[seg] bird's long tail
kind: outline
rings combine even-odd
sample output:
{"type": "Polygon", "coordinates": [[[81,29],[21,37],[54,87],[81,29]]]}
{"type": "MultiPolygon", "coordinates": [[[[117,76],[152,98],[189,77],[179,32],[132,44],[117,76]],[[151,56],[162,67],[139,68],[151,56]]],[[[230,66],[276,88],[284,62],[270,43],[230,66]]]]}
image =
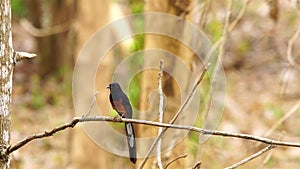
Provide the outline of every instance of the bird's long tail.
{"type": "Polygon", "coordinates": [[[129,150],[130,159],[135,165],[136,161],[136,145],[135,136],[134,129],[132,123],[126,123],[125,121],[125,126],[127,138],[129,150]]]}

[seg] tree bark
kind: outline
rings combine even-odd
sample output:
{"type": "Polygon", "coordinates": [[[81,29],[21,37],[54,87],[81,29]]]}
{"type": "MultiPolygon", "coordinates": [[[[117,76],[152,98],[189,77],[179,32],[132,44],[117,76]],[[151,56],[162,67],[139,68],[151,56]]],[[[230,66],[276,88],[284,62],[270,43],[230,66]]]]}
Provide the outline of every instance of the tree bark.
{"type": "MultiPolygon", "coordinates": [[[[91,141],[91,140],[87,135],[81,128],[77,127],[73,130],[72,149],[72,161],[74,169],[79,169],[83,168],[87,169],[104,168],[122,168],[122,166],[112,166],[115,165],[119,165],[120,158],[118,158],[110,153],[104,150],[91,141]]],[[[109,22],[109,18],[110,0],[91,0],[87,1],[83,0],[79,0],[77,3],[77,11],[76,26],[78,34],[77,35],[76,54],[79,55],[80,51],[83,47],[87,41],[96,31],[109,22]]],[[[102,91],[109,83],[109,74],[102,72],[100,80],[97,81],[97,85],[102,91]]],[[[100,103],[108,102],[108,94],[107,97],[98,97],[97,100],[100,103]]],[[[105,108],[107,113],[110,111],[109,103],[105,108]]],[[[109,63],[107,61],[105,67],[109,67],[109,63]]],[[[87,102],[91,102],[90,101],[87,97],[87,102]]]]}
{"type": "Polygon", "coordinates": [[[39,74],[43,77],[54,72],[57,72],[64,69],[71,70],[73,66],[74,60],[73,62],[74,46],[75,46],[74,35],[72,32],[72,24],[75,13],[76,2],[72,0],[63,0],[65,1],[57,0],[48,1],[42,0],[26,0],[26,5],[28,8],[30,21],[37,30],[35,35],[37,50],[38,58],[40,63],[39,66],[39,74]]]}
{"type": "Polygon", "coordinates": [[[12,37],[11,26],[11,5],[10,0],[0,0],[0,20],[1,18],[0,25],[1,30],[0,39],[0,52],[1,66],[0,71],[1,77],[0,81],[1,85],[0,94],[0,154],[0,169],[6,169],[10,168],[10,164],[9,155],[5,152],[10,143],[10,123],[11,125],[10,117],[12,97],[12,80],[14,64],[13,57],[12,37]]]}
{"type": "MultiPolygon", "coordinates": [[[[145,48],[163,49],[170,52],[179,57],[186,65],[190,65],[193,55],[193,53],[178,40],[159,35],[146,34],[145,37],[145,48]]],[[[173,118],[180,106],[181,100],[180,101],[181,96],[180,89],[175,79],[172,78],[170,74],[164,73],[162,81],[163,81],[163,91],[167,98],[167,103],[164,112],[164,122],[169,122],[173,118]]],[[[194,1],[190,0],[183,1],[169,0],[162,1],[158,0],[152,0],[150,1],[146,1],[145,7],[145,11],[150,12],[161,12],[185,18],[190,11],[189,10],[194,1]]],[[[153,91],[157,89],[157,85],[158,71],[152,70],[143,72],[143,74],[141,89],[140,111],[148,110],[151,106],[149,102],[149,94],[153,91]]],[[[164,167],[166,162],[183,154],[186,150],[184,141],[182,141],[173,148],[171,153],[162,153],[162,162],[164,167]]],[[[149,137],[154,137],[157,133],[157,129],[147,126],[139,126],[138,131],[138,137],[146,138],[149,137]]],[[[173,67],[172,73],[173,72],[183,71],[178,69],[173,58],[167,58],[164,61],[164,67],[173,67]]],[[[172,32],[176,28],[178,23],[166,23],[162,29],[172,32]]],[[[156,168],[156,157],[149,158],[149,159],[144,168],[156,168]]],[[[173,136],[166,134],[162,140],[162,145],[172,144],[173,136]]],[[[159,65],[159,60],[147,59],[147,55],[144,59],[144,66],[151,65],[154,64],[149,62],[156,62],[157,68],[159,65]]],[[[185,160],[177,160],[173,165],[177,168],[186,168],[185,164],[185,160]]],[[[146,20],[147,24],[155,24],[156,20],[146,20]]],[[[159,112],[155,109],[151,108],[150,113],[159,112]]],[[[143,119],[151,115],[145,113],[143,119]]],[[[151,105],[157,105],[159,104],[153,103],[151,105]]],[[[185,73],[181,73],[184,77],[185,73]]],[[[185,82],[189,82],[187,78],[185,82]]],[[[140,147],[146,147],[141,145],[140,147]]],[[[146,149],[141,151],[147,151],[146,149]]],[[[185,86],[180,86],[185,88],[185,86]]]]}

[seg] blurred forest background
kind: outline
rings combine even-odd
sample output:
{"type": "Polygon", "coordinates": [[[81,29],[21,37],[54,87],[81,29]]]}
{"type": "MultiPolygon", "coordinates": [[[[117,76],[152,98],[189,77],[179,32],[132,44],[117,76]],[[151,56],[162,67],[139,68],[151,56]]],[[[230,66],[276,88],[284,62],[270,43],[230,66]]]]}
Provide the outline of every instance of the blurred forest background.
{"type": "MultiPolygon", "coordinates": [[[[15,70],[13,88],[12,132],[12,144],[32,134],[38,133],[69,121],[75,116],[72,100],[72,71],[80,50],[91,35],[102,26],[126,15],[148,11],[163,12],[172,14],[186,19],[200,28],[210,39],[215,44],[223,35],[229,0],[222,1],[206,0],[153,0],[149,1],[135,0],[76,0],[12,0],[13,24],[12,22],[14,50],[30,52],[38,54],[35,59],[23,61],[16,66],[15,70]]],[[[226,77],[226,102],[223,116],[218,129],[235,132],[252,134],[287,141],[300,142],[300,112],[299,108],[300,92],[300,37],[296,37],[292,50],[292,58],[287,57],[288,43],[300,26],[300,20],[299,15],[300,5],[297,0],[234,0],[229,20],[229,24],[237,18],[245,10],[237,26],[228,33],[223,60],[226,77]],[[280,121],[280,125],[273,126],[289,112],[290,117],[280,121]],[[290,111],[296,105],[296,110],[290,111]]],[[[50,138],[35,141],[12,154],[12,168],[19,169],[39,169],[76,168],[81,169],[110,168],[133,168],[127,158],[119,157],[102,150],[87,137],[78,125],[72,130],[67,130],[50,138]]],[[[172,164],[169,168],[190,168],[198,161],[202,161],[202,168],[222,168],[230,165],[254,153],[263,147],[254,142],[238,139],[218,137],[212,137],[202,145],[198,145],[198,134],[190,133],[174,150],[163,154],[163,162],[168,161],[179,155],[186,153],[187,157],[172,164]]],[[[171,39],[152,36],[135,36],[132,43],[119,44],[122,55],[109,57],[105,62],[108,70],[111,62],[122,59],[129,53],[147,48],[159,48],[166,49],[180,56],[183,61],[195,69],[200,64],[193,57],[187,49],[178,48],[179,42],[171,39]]],[[[299,168],[300,163],[299,149],[279,147],[240,168],[299,168]]],[[[144,110],[147,106],[145,99],[151,90],[157,87],[157,72],[153,71],[143,76],[137,76],[130,86],[129,94],[134,106],[144,110]]],[[[164,91],[178,104],[176,86],[172,80],[164,80],[164,91]]],[[[111,108],[108,102],[108,91],[101,91],[98,98],[98,102],[103,103],[105,112],[109,112],[111,108]]],[[[104,73],[98,82],[101,89],[109,83],[110,78],[109,73],[104,73]]],[[[157,131],[141,125],[138,129],[138,135],[143,136],[141,130],[150,135],[157,131]]],[[[155,159],[150,159],[145,168],[151,168],[155,163],[155,159]]],[[[169,111],[174,113],[178,108],[171,105],[169,111]]],[[[205,98],[205,86],[201,86],[200,91],[205,98]]],[[[205,105],[201,105],[200,112],[205,111],[205,105]]],[[[201,127],[201,114],[197,123],[201,127]]]]}

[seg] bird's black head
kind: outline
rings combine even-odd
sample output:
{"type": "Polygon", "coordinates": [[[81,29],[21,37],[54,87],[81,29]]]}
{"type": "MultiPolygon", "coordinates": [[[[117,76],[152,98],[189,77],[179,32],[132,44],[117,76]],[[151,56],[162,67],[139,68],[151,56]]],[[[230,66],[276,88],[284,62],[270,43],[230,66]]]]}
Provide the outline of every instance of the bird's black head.
{"type": "Polygon", "coordinates": [[[106,87],[111,90],[116,89],[121,89],[120,85],[117,83],[112,83],[108,85],[110,86],[106,87]]]}

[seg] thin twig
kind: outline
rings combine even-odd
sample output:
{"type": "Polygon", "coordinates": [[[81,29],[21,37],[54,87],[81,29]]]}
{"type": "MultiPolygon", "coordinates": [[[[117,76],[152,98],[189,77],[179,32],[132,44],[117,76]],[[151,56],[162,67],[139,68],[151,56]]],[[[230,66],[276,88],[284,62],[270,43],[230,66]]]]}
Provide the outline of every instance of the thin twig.
{"type": "Polygon", "coordinates": [[[199,27],[202,31],[204,28],[205,22],[207,14],[208,13],[211,2],[211,0],[205,0],[204,4],[205,3],[203,8],[202,11],[199,21],[199,27]]]}
{"type": "MultiPolygon", "coordinates": [[[[227,32],[227,34],[231,33],[236,27],[243,17],[247,10],[250,4],[251,0],[248,0],[237,16],[228,27],[227,32]]],[[[218,47],[222,44],[225,39],[225,37],[223,36],[221,36],[220,39],[217,40],[213,45],[208,52],[207,56],[209,56],[206,58],[210,58],[210,57],[218,47]]],[[[225,19],[229,21],[229,18],[225,17],[227,18],[225,19]]],[[[226,30],[225,27],[227,26],[224,26],[224,30],[226,30]]],[[[226,20],[225,23],[226,25],[226,20]]]]}
{"type": "Polygon", "coordinates": [[[268,163],[272,156],[272,152],[268,153],[262,162],[262,165],[266,165],[268,163]]]}
{"type": "Polygon", "coordinates": [[[33,36],[38,37],[43,37],[57,34],[65,32],[69,30],[72,24],[72,21],[68,21],[61,24],[52,26],[53,27],[43,28],[38,28],[33,25],[32,24],[31,22],[26,19],[22,19],[20,22],[20,25],[29,33],[33,36]]]}
{"type": "Polygon", "coordinates": [[[300,69],[300,64],[297,63],[294,58],[292,53],[293,47],[294,44],[297,38],[299,37],[300,33],[300,24],[299,24],[297,29],[293,36],[292,37],[288,42],[287,53],[287,58],[290,64],[296,68],[300,69]]]}
{"type": "MultiPolygon", "coordinates": [[[[158,84],[159,100],[159,113],[158,111],[159,118],[159,122],[163,123],[163,111],[164,101],[162,88],[162,84],[163,68],[163,60],[160,60],[159,72],[158,79],[158,84]]],[[[163,167],[161,157],[161,139],[160,137],[158,141],[157,152],[157,163],[159,168],[162,169],[163,169],[163,167]]],[[[162,132],[162,127],[159,127],[158,130],[158,137],[162,132]]]]}
{"type": "MultiPolygon", "coordinates": [[[[273,125],[263,136],[263,137],[267,137],[271,135],[274,130],[275,130],[285,121],[291,116],[295,113],[296,113],[300,106],[300,102],[299,102],[293,106],[288,112],[273,125]]],[[[260,143],[258,143],[255,146],[257,147],[262,144],[260,143]]]]}
{"type": "Polygon", "coordinates": [[[128,122],[137,124],[141,124],[160,127],[179,129],[198,132],[199,133],[205,135],[210,135],[226,137],[238,138],[255,141],[275,146],[279,146],[294,147],[300,148],[300,143],[288,142],[275,140],[264,137],[256,136],[248,134],[242,134],[223,131],[214,130],[210,130],[192,126],[180,125],[176,125],[168,123],[163,123],[144,120],[134,119],[121,118],[116,120],[114,117],[106,116],[90,116],[88,117],[79,117],[75,118],[70,122],[60,126],[52,129],[43,133],[37,134],[35,134],[24,139],[16,144],[9,147],[7,151],[7,153],[11,153],[15,151],[32,141],[38,139],[51,136],[58,132],[62,131],[68,128],[73,128],[77,123],[81,122],[89,122],[102,121],[118,123],[128,122]]]}
{"type": "Polygon", "coordinates": [[[280,91],[280,95],[284,96],[285,94],[286,96],[286,91],[288,88],[289,79],[293,77],[294,76],[293,73],[295,71],[293,67],[290,67],[286,69],[283,73],[282,79],[282,83],[280,91]]]}
{"type": "Polygon", "coordinates": [[[35,140],[52,136],[56,133],[64,130],[68,128],[73,128],[80,120],[79,118],[75,118],[70,122],[62,125],[58,127],[56,127],[48,131],[42,132],[44,133],[35,134],[24,139],[20,141],[14,145],[9,147],[7,150],[7,154],[9,154],[15,151],[24,146],[30,142],[34,140],[35,140]]]}
{"type": "Polygon", "coordinates": [[[223,32],[223,36],[221,37],[223,37],[220,46],[218,59],[222,62],[224,57],[225,51],[225,47],[227,39],[229,32],[229,28],[228,30],[229,24],[229,22],[232,10],[233,3],[232,1],[234,0],[230,0],[229,2],[226,16],[225,21],[223,32]]]}
{"type": "Polygon", "coordinates": [[[228,32],[232,32],[235,28],[240,22],[247,10],[251,2],[251,0],[247,0],[245,4],[238,14],[234,21],[232,22],[228,28],[228,32]]]}
{"type": "Polygon", "coordinates": [[[99,93],[97,90],[92,100],[88,110],[85,114],[82,115],[82,117],[86,117],[90,115],[92,108],[93,108],[96,101],[97,96],[99,93]]]}
{"type": "MultiPolygon", "coordinates": [[[[199,78],[195,84],[194,85],[191,91],[178,111],[171,121],[170,120],[169,124],[173,124],[184,109],[195,92],[200,83],[204,77],[210,65],[208,63],[208,66],[205,66],[199,78]]],[[[145,157],[141,163],[139,167],[139,169],[142,169],[144,166],[150,155],[154,149],[158,142],[158,141],[166,131],[167,129],[166,127],[157,137],[152,144],[145,156],[145,157]]]]}
{"type": "Polygon", "coordinates": [[[207,58],[205,62],[207,62],[207,60],[209,60],[214,52],[215,52],[218,47],[219,49],[219,46],[223,43],[224,39],[223,35],[222,37],[219,37],[221,38],[217,40],[212,46],[207,53],[206,59],[207,58]]]}
{"type": "Polygon", "coordinates": [[[210,65],[211,64],[207,64],[207,66],[205,66],[199,78],[195,84],[194,85],[191,91],[180,108],[176,114],[173,118],[169,123],[172,124],[176,121],[179,116],[180,115],[181,115],[186,106],[194,94],[199,85],[203,79],[206,73],[207,72],[210,65]]]}
{"type": "Polygon", "coordinates": [[[285,121],[291,116],[295,113],[296,113],[300,106],[300,102],[299,102],[291,108],[288,112],[273,125],[264,135],[264,137],[267,137],[275,130],[285,121]]]}
{"type": "MultiPolygon", "coordinates": [[[[237,16],[232,22],[228,28],[228,32],[231,33],[236,27],[240,22],[247,10],[252,0],[247,0],[245,3],[245,5],[243,7],[239,12],[237,16]]],[[[211,0],[208,0],[203,3],[205,3],[202,11],[204,11],[201,14],[199,24],[200,29],[203,29],[204,25],[204,21],[207,14],[207,11],[209,8],[211,0]]]]}
{"type": "MultiPolygon", "coordinates": [[[[34,140],[38,139],[52,136],[56,133],[64,130],[67,128],[73,128],[79,121],[79,119],[74,119],[74,120],[70,122],[52,129],[50,131],[46,131],[42,133],[36,134],[35,134],[24,139],[20,141],[16,144],[14,146],[10,146],[7,150],[7,154],[9,154],[20,148],[24,146],[28,143],[34,140]]],[[[83,118],[88,117],[95,103],[96,99],[97,96],[99,92],[97,90],[90,105],[88,111],[81,117],[83,118]]]]}
{"type": "Polygon", "coordinates": [[[268,151],[276,147],[277,146],[275,146],[271,144],[271,145],[268,146],[254,154],[242,160],[237,163],[234,164],[230,166],[225,168],[226,169],[233,169],[238,167],[258,157],[268,151]]]}
{"type": "Polygon", "coordinates": [[[200,169],[201,165],[201,161],[199,162],[198,162],[191,168],[194,169],[200,169]]]}
{"type": "Polygon", "coordinates": [[[186,158],[187,156],[187,154],[183,154],[183,155],[178,156],[172,160],[167,163],[164,169],[166,169],[173,163],[178,160],[182,158],[186,158]]]}
{"type": "Polygon", "coordinates": [[[14,58],[15,62],[18,62],[24,59],[30,59],[36,57],[37,55],[33,53],[23,52],[14,51],[14,58]]]}

